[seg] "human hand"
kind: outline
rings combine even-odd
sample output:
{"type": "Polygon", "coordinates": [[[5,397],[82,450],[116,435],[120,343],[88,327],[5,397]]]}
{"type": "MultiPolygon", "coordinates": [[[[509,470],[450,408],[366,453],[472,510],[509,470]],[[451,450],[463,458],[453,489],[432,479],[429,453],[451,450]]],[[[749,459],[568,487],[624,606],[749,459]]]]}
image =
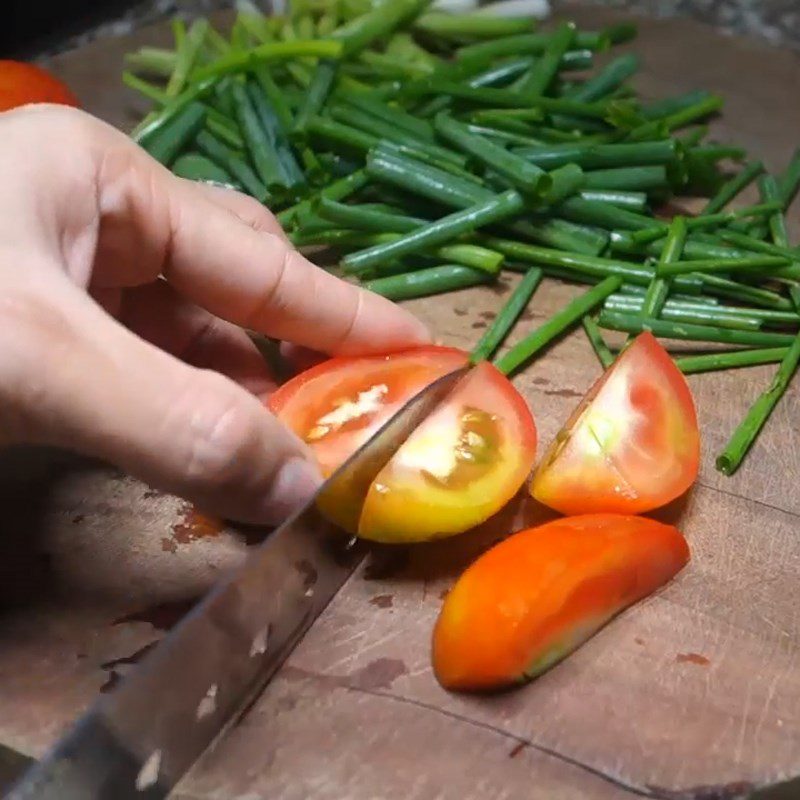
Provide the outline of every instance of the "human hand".
{"type": "Polygon", "coordinates": [[[254,523],[277,522],[311,494],[320,479],[310,450],[267,411],[257,396],[274,386],[264,362],[243,327],[331,355],[383,352],[427,341],[426,329],[405,310],[316,268],[289,245],[272,215],[255,200],[235,192],[177,179],[121,133],[79,111],[51,106],[31,106],[0,115],[0,446],[27,442],[58,446],[110,461],[154,486],[184,496],[211,512],[254,523]]]}

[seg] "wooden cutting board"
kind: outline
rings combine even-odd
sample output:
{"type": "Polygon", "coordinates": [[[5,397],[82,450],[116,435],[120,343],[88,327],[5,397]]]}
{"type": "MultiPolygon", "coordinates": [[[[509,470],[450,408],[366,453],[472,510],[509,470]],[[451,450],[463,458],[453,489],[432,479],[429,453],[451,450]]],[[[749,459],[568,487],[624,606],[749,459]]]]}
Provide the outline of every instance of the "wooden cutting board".
{"type": "MultiPolygon", "coordinates": [[[[713,458],[774,370],[769,367],[691,378],[704,435],[702,472],[695,490],[659,515],[682,526],[690,542],[694,560],[673,584],[617,619],[575,654],[528,687],[497,697],[464,697],[445,693],[430,675],[429,638],[444,592],[475,554],[519,525],[545,519],[545,511],[522,499],[478,531],[435,545],[375,551],[368,565],[348,582],[249,715],[187,779],[178,794],[185,800],[334,799],[482,800],[489,798],[624,798],[632,793],[671,798],[723,798],[800,773],[800,615],[796,601],[800,559],[800,387],[795,381],[740,472],[729,480],[713,470],[713,458]]],[[[0,742],[32,756],[40,755],[94,697],[114,684],[220,574],[245,556],[249,533],[204,526],[183,503],[114,471],[63,456],[20,452],[3,456],[5,515],[0,543],[0,591],[6,603],[0,621],[0,742]]],[[[728,99],[726,116],[714,126],[719,138],[737,141],[778,169],[800,141],[800,62],[796,56],[718,34],[694,23],[642,21],[637,49],[646,63],[636,83],[650,97],[701,87],[721,91],[728,99]]],[[[142,108],[119,84],[123,52],[169,39],[164,26],[60,56],[51,65],[77,90],[87,108],[118,127],[129,127],[142,108]]],[[[516,381],[535,413],[543,442],[547,443],[600,371],[582,331],[562,339],[516,381]]],[[[514,278],[503,278],[498,287],[469,290],[408,304],[448,344],[471,347],[510,291],[514,278]]],[[[514,340],[580,290],[551,280],[539,291],[514,340]]],[[[582,26],[597,27],[622,18],[609,10],[575,8],[573,16],[582,26]]]]}

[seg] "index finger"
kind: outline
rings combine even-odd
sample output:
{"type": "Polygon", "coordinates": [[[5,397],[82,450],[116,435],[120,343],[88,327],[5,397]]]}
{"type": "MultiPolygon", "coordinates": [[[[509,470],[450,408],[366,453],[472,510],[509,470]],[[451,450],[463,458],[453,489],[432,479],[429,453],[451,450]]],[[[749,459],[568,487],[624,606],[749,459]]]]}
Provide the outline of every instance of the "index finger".
{"type": "MultiPolygon", "coordinates": [[[[390,351],[429,341],[428,329],[407,311],[381,297],[342,280],[313,265],[275,231],[275,218],[255,200],[243,198],[249,205],[248,213],[243,213],[242,199],[236,200],[236,209],[229,208],[188,182],[176,178],[126,139],[126,156],[134,168],[122,170],[131,211],[128,218],[142,229],[136,232],[150,239],[163,254],[162,273],[176,289],[217,316],[274,337],[331,354],[355,354],[390,351]]],[[[120,172],[106,154],[103,165],[117,174],[99,173],[101,204],[104,188],[111,185],[116,199],[120,191],[120,172]]]]}

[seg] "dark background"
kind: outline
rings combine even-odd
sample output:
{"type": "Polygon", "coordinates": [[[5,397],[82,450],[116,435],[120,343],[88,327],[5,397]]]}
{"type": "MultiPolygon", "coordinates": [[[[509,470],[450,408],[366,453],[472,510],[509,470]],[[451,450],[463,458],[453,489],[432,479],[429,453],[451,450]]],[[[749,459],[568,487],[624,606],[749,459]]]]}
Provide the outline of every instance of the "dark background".
{"type": "Polygon", "coordinates": [[[0,25],[0,58],[21,57],[50,48],[67,38],[105,21],[118,17],[128,9],[138,4],[141,0],[60,0],[48,3],[35,0],[8,0],[2,4],[4,25],[0,25]]]}

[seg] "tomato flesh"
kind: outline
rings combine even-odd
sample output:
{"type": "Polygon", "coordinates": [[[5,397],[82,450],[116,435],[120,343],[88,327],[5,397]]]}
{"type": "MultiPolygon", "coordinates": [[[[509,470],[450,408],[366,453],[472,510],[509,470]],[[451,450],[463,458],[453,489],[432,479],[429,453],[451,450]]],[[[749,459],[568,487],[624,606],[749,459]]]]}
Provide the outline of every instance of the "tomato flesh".
{"type": "Polygon", "coordinates": [[[642,333],[622,354],[590,391],[569,419],[544,456],[533,478],[530,491],[537,500],[565,514],[608,513],[641,513],[660,507],[684,493],[696,479],[699,467],[700,438],[695,408],[686,380],[669,356],[650,333],[642,333]]]}
{"type": "Polygon", "coordinates": [[[74,106],[79,106],[77,98],[64,83],[39,66],[28,63],[9,60],[0,60],[0,112],[31,103],[53,103],[74,106]]]}
{"type": "MultiPolygon", "coordinates": [[[[422,423],[381,471],[364,496],[364,487],[349,487],[324,498],[322,510],[344,528],[364,538],[388,542],[413,542],[456,534],[482,522],[498,510],[517,492],[529,473],[535,455],[536,431],[529,409],[509,381],[492,366],[481,363],[459,384],[444,404],[422,423]]],[[[467,364],[467,354],[451,348],[425,347],[386,356],[333,359],[307,371],[280,388],[270,399],[271,410],[313,449],[325,475],[329,475],[374,434],[403,405],[433,380],[467,364]]]]}
{"type": "Polygon", "coordinates": [[[516,533],[482,555],[465,571],[445,600],[433,634],[433,664],[436,677],[445,688],[456,690],[485,690],[502,688],[534,678],[571,653],[620,611],[656,590],[681,570],[689,560],[689,547],[678,529],[647,518],[624,515],[600,514],[564,518],[516,533]]]}
{"type": "Polygon", "coordinates": [[[477,366],[454,391],[446,403],[422,423],[379,474],[369,490],[358,528],[360,537],[387,542],[425,541],[460,533],[484,521],[502,508],[516,493],[528,476],[535,455],[536,433],[534,421],[525,403],[507,379],[487,362],[477,366]]]}

